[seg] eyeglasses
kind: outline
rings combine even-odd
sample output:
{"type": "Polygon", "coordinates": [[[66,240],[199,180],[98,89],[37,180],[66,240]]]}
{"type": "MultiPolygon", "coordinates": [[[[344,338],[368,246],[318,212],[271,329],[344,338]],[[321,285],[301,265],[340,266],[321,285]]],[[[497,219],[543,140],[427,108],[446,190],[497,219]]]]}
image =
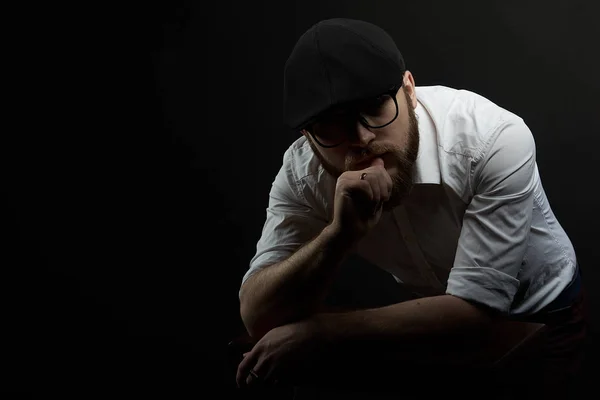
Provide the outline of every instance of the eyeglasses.
{"type": "Polygon", "coordinates": [[[305,128],[317,143],[324,148],[330,148],[339,146],[348,139],[348,133],[354,129],[357,118],[364,127],[377,129],[385,127],[390,124],[397,118],[399,111],[396,95],[402,84],[393,87],[383,94],[375,98],[359,101],[344,105],[343,108],[334,108],[319,116],[316,121],[305,128]]]}

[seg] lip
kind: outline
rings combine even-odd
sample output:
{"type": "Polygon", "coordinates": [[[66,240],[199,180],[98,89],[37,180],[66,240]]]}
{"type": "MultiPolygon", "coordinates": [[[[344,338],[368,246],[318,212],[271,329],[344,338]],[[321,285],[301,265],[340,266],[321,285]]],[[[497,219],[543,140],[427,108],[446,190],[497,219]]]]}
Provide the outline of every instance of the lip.
{"type": "Polygon", "coordinates": [[[381,158],[384,162],[385,165],[385,159],[384,161],[385,152],[384,154],[373,156],[369,158],[365,159],[362,160],[355,164],[355,168],[356,170],[360,170],[368,168],[373,160],[377,158],[381,158]]]}

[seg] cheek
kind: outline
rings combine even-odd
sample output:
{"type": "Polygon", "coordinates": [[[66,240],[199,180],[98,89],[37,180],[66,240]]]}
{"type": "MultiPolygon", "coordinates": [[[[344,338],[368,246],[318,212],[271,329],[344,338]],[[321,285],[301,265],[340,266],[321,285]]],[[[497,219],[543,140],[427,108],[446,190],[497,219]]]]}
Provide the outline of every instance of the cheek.
{"type": "Polygon", "coordinates": [[[395,131],[395,136],[396,142],[401,150],[405,150],[409,143],[409,125],[407,121],[398,121],[400,122],[395,131]]]}
{"type": "Polygon", "coordinates": [[[330,164],[332,164],[336,166],[343,166],[346,158],[347,150],[345,149],[336,149],[336,151],[330,151],[328,155],[327,156],[327,160],[328,160],[330,164]]]}
{"type": "Polygon", "coordinates": [[[340,155],[340,154],[336,152],[329,151],[327,152],[322,152],[318,155],[320,160],[324,165],[328,169],[333,169],[337,173],[343,172],[344,168],[344,155],[340,155]]]}

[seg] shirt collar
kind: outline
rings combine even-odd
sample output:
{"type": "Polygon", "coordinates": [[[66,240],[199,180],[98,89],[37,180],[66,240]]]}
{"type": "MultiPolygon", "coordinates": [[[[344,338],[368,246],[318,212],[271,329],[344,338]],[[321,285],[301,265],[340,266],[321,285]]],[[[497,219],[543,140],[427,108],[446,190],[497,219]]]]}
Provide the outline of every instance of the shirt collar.
{"type": "Polygon", "coordinates": [[[419,140],[419,149],[413,174],[413,183],[418,184],[441,184],[440,169],[438,155],[438,146],[436,130],[430,115],[426,109],[418,101],[415,109],[415,113],[417,117],[420,135],[419,140]]]}

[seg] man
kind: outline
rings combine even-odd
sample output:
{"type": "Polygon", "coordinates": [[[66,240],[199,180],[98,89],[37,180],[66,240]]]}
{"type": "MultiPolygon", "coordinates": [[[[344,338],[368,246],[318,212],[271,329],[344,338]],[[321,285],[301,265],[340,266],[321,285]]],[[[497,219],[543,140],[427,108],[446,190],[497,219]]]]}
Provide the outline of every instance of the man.
{"type": "Polygon", "coordinates": [[[472,92],[439,86],[418,88],[392,38],[377,26],[363,21],[337,18],[318,22],[299,39],[284,68],[284,107],[286,124],[302,134],[285,153],[282,166],[272,185],[265,226],[240,291],[241,315],[249,333],[257,342],[238,367],[238,385],[267,384],[283,378],[295,363],[309,362],[316,351],[327,358],[327,345],[349,352],[360,349],[367,354],[381,354],[392,349],[412,349],[411,354],[424,354],[437,343],[454,344],[447,338],[481,334],[499,317],[543,322],[549,326],[548,348],[541,380],[552,376],[549,394],[566,396],[567,384],[578,366],[585,326],[579,270],[572,244],[551,210],[538,173],[534,137],[521,118],[472,92]],[[391,274],[397,282],[421,298],[382,307],[341,313],[323,312],[322,306],[341,263],[351,254],[357,254],[391,274]]]}

